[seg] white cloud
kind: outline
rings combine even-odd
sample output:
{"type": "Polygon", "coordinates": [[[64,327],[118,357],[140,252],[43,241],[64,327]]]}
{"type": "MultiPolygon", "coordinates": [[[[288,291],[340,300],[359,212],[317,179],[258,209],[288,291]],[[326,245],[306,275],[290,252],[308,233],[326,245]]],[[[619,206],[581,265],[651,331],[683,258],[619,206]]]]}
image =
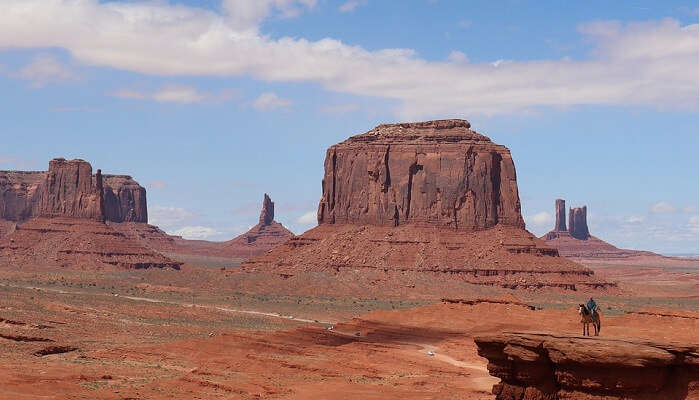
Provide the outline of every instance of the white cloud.
{"type": "Polygon", "coordinates": [[[217,102],[229,100],[234,96],[235,92],[229,89],[216,93],[211,93],[203,92],[196,88],[191,86],[171,84],[166,85],[155,91],[150,91],[138,90],[126,88],[118,89],[110,93],[112,96],[124,99],[149,100],[160,102],[171,102],[183,104],[187,104],[209,102],[217,102]]]}
{"type": "Polygon", "coordinates": [[[167,184],[163,181],[154,181],[149,183],[149,187],[155,189],[163,189],[167,187],[167,184]]]}
{"type": "Polygon", "coordinates": [[[624,222],[627,224],[640,224],[644,222],[645,221],[645,217],[641,216],[629,216],[624,218],[624,222]]]}
{"type": "Polygon", "coordinates": [[[194,240],[205,240],[209,238],[223,233],[216,230],[212,228],[203,226],[187,226],[176,230],[170,233],[175,235],[180,236],[185,239],[194,240]]]}
{"type": "Polygon", "coordinates": [[[280,108],[291,106],[292,102],[290,99],[282,98],[271,92],[261,94],[253,103],[253,106],[256,110],[261,111],[265,111],[280,108]]]}
{"type": "Polygon", "coordinates": [[[153,206],[148,208],[149,219],[149,223],[163,228],[169,228],[189,222],[198,217],[198,214],[186,209],[177,207],[167,206],[153,206]]]}
{"type": "Polygon", "coordinates": [[[448,55],[448,59],[450,62],[457,63],[464,63],[468,62],[468,58],[466,54],[460,51],[453,51],[448,55]]]}
{"type": "Polygon", "coordinates": [[[68,67],[61,63],[51,56],[47,55],[39,55],[34,58],[32,62],[20,69],[14,76],[29,81],[32,87],[39,88],[51,83],[61,83],[76,79],[75,75],[68,67]]]}
{"type": "Polygon", "coordinates": [[[694,213],[699,211],[699,206],[694,205],[690,205],[683,208],[682,211],[685,213],[694,213]]]}
{"type": "Polygon", "coordinates": [[[699,234],[699,215],[694,215],[689,218],[689,227],[692,232],[699,234]]]}
{"type": "Polygon", "coordinates": [[[364,0],[349,0],[342,4],[338,9],[341,13],[346,13],[354,11],[357,7],[366,5],[368,1],[364,0]]]}
{"type": "Polygon", "coordinates": [[[317,224],[317,212],[315,211],[310,211],[297,218],[296,221],[297,223],[307,225],[313,225],[317,224]]]}
{"type": "Polygon", "coordinates": [[[200,8],[158,1],[102,2],[94,0],[4,0],[0,21],[0,48],[63,48],[80,62],[155,75],[246,76],[273,82],[314,82],[329,90],[396,101],[401,117],[413,118],[430,116],[517,113],[539,107],[582,105],[640,105],[660,108],[699,109],[699,24],[684,26],[672,19],[630,24],[598,22],[581,26],[579,32],[594,45],[590,57],[581,60],[555,59],[469,63],[436,62],[422,59],[412,49],[386,49],[371,51],[330,38],[315,41],[288,37],[275,38],[258,32],[263,19],[276,16],[290,17],[314,6],[313,0],[225,0],[222,14],[200,8]]]}
{"type": "Polygon", "coordinates": [[[676,210],[674,206],[674,205],[671,204],[665,201],[661,201],[661,202],[656,203],[651,206],[650,211],[655,214],[659,214],[670,213],[674,212],[676,210]]]}
{"type": "Polygon", "coordinates": [[[526,220],[527,224],[530,224],[536,227],[540,227],[551,226],[553,229],[554,219],[553,215],[547,212],[541,212],[527,217],[526,220]]]}

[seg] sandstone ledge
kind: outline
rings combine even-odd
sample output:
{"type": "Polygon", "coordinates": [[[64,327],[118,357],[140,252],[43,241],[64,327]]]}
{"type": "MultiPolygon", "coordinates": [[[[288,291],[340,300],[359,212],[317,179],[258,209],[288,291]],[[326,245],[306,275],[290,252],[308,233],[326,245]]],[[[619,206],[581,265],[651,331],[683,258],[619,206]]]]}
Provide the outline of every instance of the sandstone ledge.
{"type": "Polygon", "coordinates": [[[657,399],[682,399],[699,397],[699,344],[662,343],[633,339],[590,337],[544,333],[506,333],[498,335],[475,337],[479,355],[488,359],[490,374],[503,380],[492,388],[498,400],[521,400],[586,399],[593,400],[632,399],[636,400],[657,399]]]}

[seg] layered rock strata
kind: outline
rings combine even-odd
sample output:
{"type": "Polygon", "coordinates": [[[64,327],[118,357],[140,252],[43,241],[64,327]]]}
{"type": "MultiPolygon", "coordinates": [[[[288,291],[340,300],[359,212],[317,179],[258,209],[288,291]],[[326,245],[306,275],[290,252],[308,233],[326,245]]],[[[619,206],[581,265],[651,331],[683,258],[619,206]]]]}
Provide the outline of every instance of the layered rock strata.
{"type": "MultiPolygon", "coordinates": [[[[0,171],[0,220],[17,222],[21,222],[39,216],[42,205],[45,201],[49,203],[56,200],[44,199],[48,175],[52,175],[54,179],[62,179],[55,173],[48,171],[0,171]]],[[[104,216],[107,221],[118,222],[147,222],[148,218],[147,211],[146,190],[129,176],[121,175],[102,175],[104,198],[104,216]]],[[[68,168],[72,165],[77,166],[80,162],[57,159],[50,163],[55,167],[68,168]]],[[[80,185],[88,185],[88,178],[78,170],[84,166],[69,173],[80,177],[80,185]]],[[[92,175],[92,187],[97,186],[96,175],[92,175]]],[[[63,206],[54,203],[58,208],[63,206]]],[[[79,199],[83,202],[88,199],[79,199]]]]}
{"type": "Polygon", "coordinates": [[[524,228],[513,160],[507,148],[493,143],[489,138],[469,129],[471,124],[463,120],[446,120],[425,122],[381,125],[364,134],[354,136],[328,149],[325,161],[325,175],[322,182],[322,194],[318,211],[318,224],[352,224],[382,226],[397,226],[407,224],[418,224],[464,230],[488,229],[498,224],[524,228]]]}
{"type": "Polygon", "coordinates": [[[558,252],[526,231],[522,220],[514,165],[508,149],[471,130],[468,121],[448,120],[416,123],[383,125],[331,147],[327,152],[318,215],[319,226],[258,257],[248,260],[240,269],[250,273],[273,273],[286,278],[319,272],[338,275],[360,271],[383,271],[387,275],[383,283],[388,286],[401,274],[400,281],[411,276],[449,278],[458,282],[512,288],[556,288],[573,290],[607,288],[615,285],[594,278],[591,270],[558,256],[558,252]]]}
{"type": "Polygon", "coordinates": [[[556,220],[554,230],[558,232],[563,232],[567,231],[566,222],[566,206],[565,200],[561,199],[556,199],[556,220]]]}
{"type": "Polygon", "coordinates": [[[37,187],[42,191],[40,206],[38,210],[39,217],[14,225],[12,233],[5,235],[0,241],[0,265],[18,268],[29,266],[47,267],[51,266],[90,269],[98,269],[109,266],[130,269],[157,267],[179,268],[181,264],[173,261],[149,249],[106,224],[105,219],[104,183],[100,169],[93,177],[91,165],[84,160],[73,160],[55,159],[50,162],[49,171],[44,175],[45,182],[39,182],[37,187]]]}
{"type": "Polygon", "coordinates": [[[240,258],[248,258],[265,253],[271,249],[286,242],[295,235],[282,225],[274,220],[274,203],[266,193],[263,199],[262,208],[258,223],[247,232],[229,241],[223,243],[219,246],[227,255],[240,258]]]}
{"type": "Polygon", "coordinates": [[[507,333],[498,335],[475,337],[479,355],[489,360],[488,369],[493,376],[500,378],[502,382],[492,387],[497,400],[549,400],[553,399],[594,400],[632,399],[637,400],[663,399],[674,400],[697,398],[699,394],[699,344],[660,343],[640,340],[587,337],[541,333],[507,333]]]}

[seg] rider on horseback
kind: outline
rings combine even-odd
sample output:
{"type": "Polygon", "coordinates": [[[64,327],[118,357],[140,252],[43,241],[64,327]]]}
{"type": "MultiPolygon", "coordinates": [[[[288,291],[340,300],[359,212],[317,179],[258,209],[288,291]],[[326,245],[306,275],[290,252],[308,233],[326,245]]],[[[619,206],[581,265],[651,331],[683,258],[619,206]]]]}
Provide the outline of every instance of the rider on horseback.
{"type": "Polygon", "coordinates": [[[598,308],[598,307],[596,303],[591,296],[588,302],[587,301],[586,307],[592,316],[595,312],[598,308]]]}

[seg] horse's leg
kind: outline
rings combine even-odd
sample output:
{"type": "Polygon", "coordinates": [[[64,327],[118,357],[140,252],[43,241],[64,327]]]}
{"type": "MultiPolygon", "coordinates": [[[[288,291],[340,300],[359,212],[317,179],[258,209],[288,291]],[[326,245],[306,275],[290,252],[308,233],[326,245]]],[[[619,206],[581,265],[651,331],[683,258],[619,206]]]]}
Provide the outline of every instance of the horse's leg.
{"type": "Polygon", "coordinates": [[[582,335],[585,336],[585,323],[582,323],[582,328],[583,332],[582,335]]]}

